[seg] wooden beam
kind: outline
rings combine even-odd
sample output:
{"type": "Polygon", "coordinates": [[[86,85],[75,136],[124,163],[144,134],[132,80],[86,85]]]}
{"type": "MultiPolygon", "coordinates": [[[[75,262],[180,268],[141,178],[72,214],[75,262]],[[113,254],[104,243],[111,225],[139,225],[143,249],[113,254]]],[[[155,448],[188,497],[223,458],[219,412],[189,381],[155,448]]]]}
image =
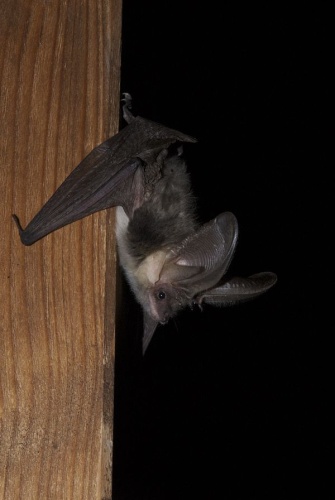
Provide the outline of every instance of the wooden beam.
{"type": "Polygon", "coordinates": [[[114,339],[115,251],[113,231],[113,210],[101,212],[59,230],[30,247],[22,245],[10,214],[17,213],[24,227],[64,179],[91,149],[117,131],[119,118],[120,50],[122,0],[60,0],[53,2],[26,0],[0,0],[0,216],[1,220],[0,273],[0,499],[111,499],[114,339]]]}

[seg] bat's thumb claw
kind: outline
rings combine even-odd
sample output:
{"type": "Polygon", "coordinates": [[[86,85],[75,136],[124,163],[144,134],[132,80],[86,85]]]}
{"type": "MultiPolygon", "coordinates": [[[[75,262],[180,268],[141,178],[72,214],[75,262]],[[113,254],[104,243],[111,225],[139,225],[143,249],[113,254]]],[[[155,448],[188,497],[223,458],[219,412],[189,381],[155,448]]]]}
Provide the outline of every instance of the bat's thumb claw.
{"type": "Polygon", "coordinates": [[[18,229],[20,234],[24,231],[19,220],[18,216],[16,214],[12,214],[12,217],[18,229]]]}
{"type": "Polygon", "coordinates": [[[29,236],[29,233],[27,234],[24,229],[23,229],[19,220],[19,219],[16,214],[12,214],[12,217],[18,229],[21,241],[24,245],[31,245],[34,241],[33,242],[29,236]]]}

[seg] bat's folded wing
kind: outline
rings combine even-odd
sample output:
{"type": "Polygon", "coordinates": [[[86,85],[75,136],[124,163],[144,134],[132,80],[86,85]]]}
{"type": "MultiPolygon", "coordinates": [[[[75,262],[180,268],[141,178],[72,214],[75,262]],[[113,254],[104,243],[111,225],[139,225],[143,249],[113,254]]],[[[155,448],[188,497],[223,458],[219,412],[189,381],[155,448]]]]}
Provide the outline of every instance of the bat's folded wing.
{"type": "Polygon", "coordinates": [[[149,164],[154,164],[161,152],[175,142],[195,142],[194,138],[137,116],[131,123],[117,134],[93,149],[69,175],[26,227],[23,229],[17,216],[13,216],[18,227],[22,243],[29,246],[53,231],[96,212],[108,208],[119,205],[123,207],[128,215],[132,214],[134,209],[141,204],[144,187],[143,172],[149,164]],[[140,174],[136,173],[143,166],[140,174]]]}
{"type": "Polygon", "coordinates": [[[137,158],[128,160],[124,165],[114,165],[110,169],[110,160],[108,154],[99,152],[99,147],[92,151],[65,180],[26,227],[23,230],[17,216],[13,216],[19,229],[21,242],[29,246],[53,231],[96,212],[117,205],[127,205],[126,201],[129,200],[132,183],[136,170],[141,166],[141,160],[137,158]]]}

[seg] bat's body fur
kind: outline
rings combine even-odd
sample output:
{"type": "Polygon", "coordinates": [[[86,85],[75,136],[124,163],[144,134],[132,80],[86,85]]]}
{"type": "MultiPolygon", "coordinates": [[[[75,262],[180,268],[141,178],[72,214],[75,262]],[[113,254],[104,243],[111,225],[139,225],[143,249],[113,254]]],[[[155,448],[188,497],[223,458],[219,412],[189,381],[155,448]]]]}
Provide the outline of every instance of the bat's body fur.
{"type": "Polygon", "coordinates": [[[143,204],[135,210],[129,224],[128,247],[132,256],[140,262],[150,253],[158,249],[176,247],[186,236],[195,231],[197,225],[195,219],[195,201],[191,188],[189,175],[186,170],[185,162],[179,156],[175,156],[162,158],[157,162],[156,169],[157,180],[153,187],[150,183],[151,192],[147,200],[144,195],[143,204]]]}
{"type": "Polygon", "coordinates": [[[160,160],[156,165],[157,171],[155,177],[159,179],[155,184],[147,200],[144,198],[143,204],[135,210],[130,220],[122,208],[118,206],[116,220],[116,234],[119,252],[119,259],[131,287],[141,306],[159,322],[165,322],[164,318],[160,315],[155,302],[150,297],[150,291],[155,284],[159,282],[162,269],[171,250],[176,248],[189,235],[195,232],[197,225],[195,217],[195,201],[191,190],[190,179],[184,162],[178,154],[171,157],[162,154],[160,160]]]}

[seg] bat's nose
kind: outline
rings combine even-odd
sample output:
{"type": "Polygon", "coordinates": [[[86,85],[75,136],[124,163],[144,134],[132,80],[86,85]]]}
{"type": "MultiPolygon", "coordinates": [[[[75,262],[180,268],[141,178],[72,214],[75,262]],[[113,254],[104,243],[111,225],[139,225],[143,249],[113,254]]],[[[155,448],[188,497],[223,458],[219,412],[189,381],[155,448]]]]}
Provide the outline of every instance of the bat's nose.
{"type": "Polygon", "coordinates": [[[159,322],[163,325],[167,324],[170,318],[169,314],[167,313],[165,313],[161,321],[159,322]]]}

